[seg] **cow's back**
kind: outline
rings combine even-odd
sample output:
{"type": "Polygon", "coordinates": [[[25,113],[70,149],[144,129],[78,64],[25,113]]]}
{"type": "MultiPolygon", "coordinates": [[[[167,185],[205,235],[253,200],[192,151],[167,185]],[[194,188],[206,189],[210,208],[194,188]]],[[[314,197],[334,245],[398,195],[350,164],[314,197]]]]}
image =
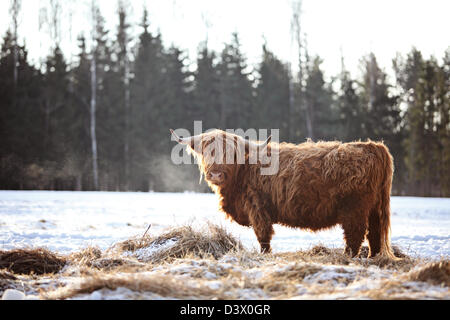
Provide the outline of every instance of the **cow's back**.
{"type": "Polygon", "coordinates": [[[361,142],[346,143],[334,142],[322,142],[316,143],[308,142],[300,145],[280,144],[280,170],[278,174],[271,177],[270,190],[266,190],[271,194],[273,203],[277,208],[278,222],[286,225],[295,226],[316,230],[335,225],[338,220],[337,211],[342,201],[347,197],[372,192],[380,182],[383,171],[380,155],[385,147],[377,143],[369,142],[365,143],[361,142]]]}

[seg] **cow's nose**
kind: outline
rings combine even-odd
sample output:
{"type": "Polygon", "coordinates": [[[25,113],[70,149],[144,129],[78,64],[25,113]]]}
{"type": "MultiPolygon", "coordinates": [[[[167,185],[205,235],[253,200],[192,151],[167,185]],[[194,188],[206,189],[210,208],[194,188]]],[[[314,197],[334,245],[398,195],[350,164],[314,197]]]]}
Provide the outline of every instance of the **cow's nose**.
{"type": "Polygon", "coordinates": [[[220,172],[213,172],[209,174],[209,178],[212,179],[221,179],[223,178],[223,174],[220,172]]]}

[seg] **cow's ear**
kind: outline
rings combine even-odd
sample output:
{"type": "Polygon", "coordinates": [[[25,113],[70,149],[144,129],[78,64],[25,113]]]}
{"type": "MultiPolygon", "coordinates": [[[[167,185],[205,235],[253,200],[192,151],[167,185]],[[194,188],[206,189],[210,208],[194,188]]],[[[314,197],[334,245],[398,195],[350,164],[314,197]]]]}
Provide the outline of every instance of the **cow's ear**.
{"type": "Polygon", "coordinates": [[[192,150],[195,150],[195,142],[196,138],[195,137],[191,139],[189,146],[190,146],[192,150]]]}

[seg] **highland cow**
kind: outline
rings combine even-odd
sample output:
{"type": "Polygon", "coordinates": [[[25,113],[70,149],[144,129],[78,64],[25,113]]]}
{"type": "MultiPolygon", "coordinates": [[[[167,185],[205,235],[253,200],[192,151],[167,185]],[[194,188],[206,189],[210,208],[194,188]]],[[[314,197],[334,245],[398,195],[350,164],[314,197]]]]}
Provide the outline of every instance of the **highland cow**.
{"type": "Polygon", "coordinates": [[[188,150],[197,158],[200,171],[211,188],[220,198],[220,208],[231,219],[244,226],[253,227],[262,252],[271,252],[270,242],[274,233],[273,224],[317,231],[341,225],[344,232],[345,252],[353,257],[359,254],[362,243],[367,238],[370,250],[370,258],[380,254],[394,258],[390,243],[390,196],[393,173],[393,160],[386,146],[380,142],[316,142],[308,141],[302,144],[278,143],[268,141],[261,143],[249,141],[239,136],[218,130],[214,130],[194,137],[180,138],[172,131],[173,137],[177,142],[188,146],[188,150]],[[266,165],[258,161],[252,164],[248,160],[256,152],[265,154],[279,161],[278,172],[272,175],[260,175],[260,169],[266,165]],[[233,163],[223,160],[231,155],[235,159],[233,163]],[[236,161],[240,157],[244,157],[244,162],[236,161]]]}

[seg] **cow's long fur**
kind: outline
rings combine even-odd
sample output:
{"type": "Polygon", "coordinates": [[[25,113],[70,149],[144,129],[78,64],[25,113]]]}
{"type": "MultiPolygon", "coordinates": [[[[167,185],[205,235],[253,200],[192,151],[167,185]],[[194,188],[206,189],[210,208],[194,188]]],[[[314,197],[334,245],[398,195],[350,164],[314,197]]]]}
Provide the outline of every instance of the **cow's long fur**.
{"type": "Polygon", "coordinates": [[[265,151],[272,155],[278,152],[279,160],[279,172],[274,175],[264,176],[260,174],[261,164],[218,164],[213,162],[216,155],[207,154],[203,151],[208,144],[220,142],[224,147],[224,154],[238,150],[245,150],[247,158],[251,150],[243,146],[245,139],[217,130],[200,136],[197,143],[189,147],[198,160],[200,170],[213,191],[220,196],[220,207],[229,217],[241,225],[253,227],[262,251],[270,252],[270,242],[274,233],[273,224],[278,224],[316,231],[330,228],[338,224],[343,227],[347,253],[353,256],[357,255],[365,238],[368,240],[371,258],[380,253],[394,258],[390,245],[390,196],[393,173],[393,160],[386,146],[380,142],[354,142],[350,143],[332,142],[307,142],[297,145],[286,143],[270,143],[265,151]],[[225,174],[225,183],[218,185],[207,180],[208,171],[219,171],[225,174]]]}

